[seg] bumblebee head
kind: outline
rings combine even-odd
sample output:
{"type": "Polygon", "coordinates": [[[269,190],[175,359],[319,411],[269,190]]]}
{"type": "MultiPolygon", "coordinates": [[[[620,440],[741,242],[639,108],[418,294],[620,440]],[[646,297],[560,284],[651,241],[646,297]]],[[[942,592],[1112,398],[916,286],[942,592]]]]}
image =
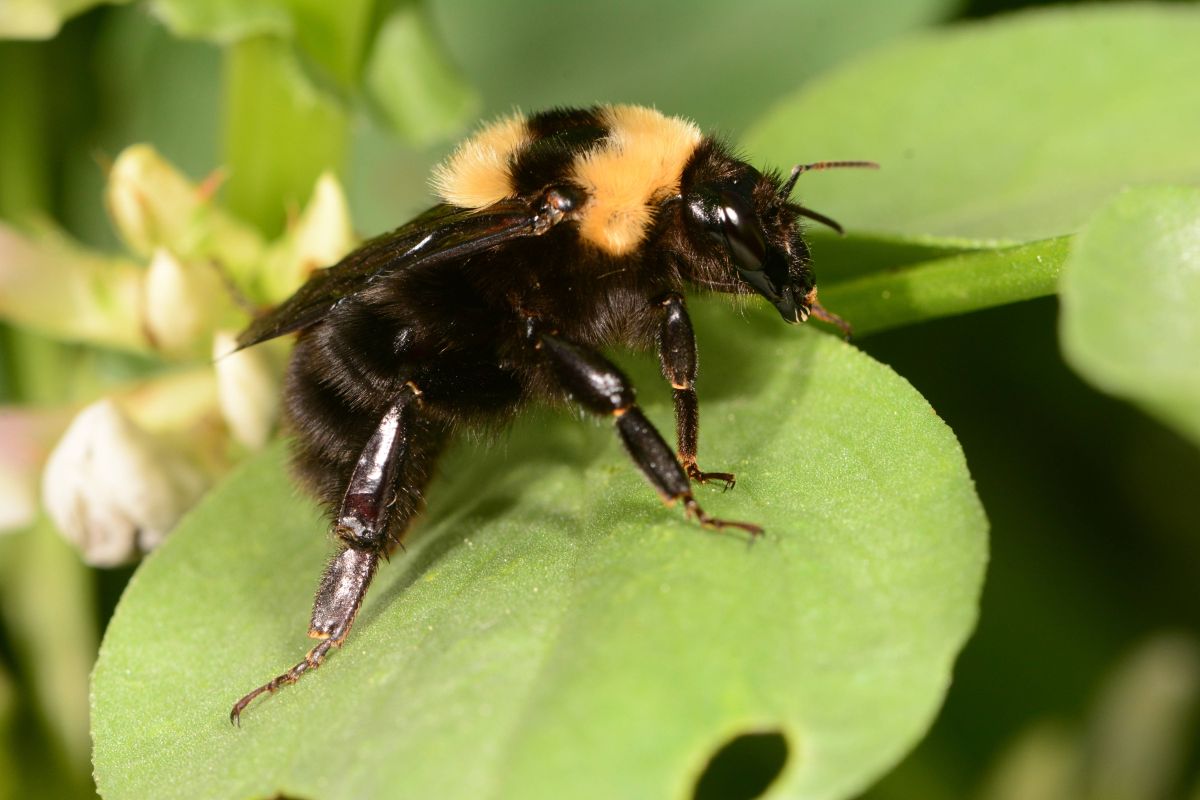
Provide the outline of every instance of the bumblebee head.
{"type": "Polygon", "coordinates": [[[681,197],[686,223],[691,230],[694,246],[705,249],[724,274],[715,279],[701,277],[700,282],[715,286],[731,286],[727,278],[736,278],[736,286],[756,292],[771,302],[786,322],[794,324],[806,321],[814,312],[820,318],[832,317],[816,301],[815,277],[810,265],[809,251],[800,231],[799,218],[806,217],[830,226],[841,233],[841,227],[831,219],[791,202],[790,195],[799,175],[807,170],[846,166],[875,167],[873,162],[824,162],[794,167],[786,181],[773,174],[765,174],[742,162],[731,162],[711,176],[686,187],[681,197]],[[706,249],[697,239],[708,239],[706,249]]]}
{"type": "Polygon", "coordinates": [[[703,231],[718,261],[725,261],[739,281],[774,304],[785,321],[795,323],[806,320],[811,308],[806,301],[814,286],[814,277],[809,264],[809,252],[796,224],[797,215],[786,199],[780,199],[778,181],[773,188],[771,178],[747,166],[741,174],[697,186],[684,197],[685,213],[695,232],[703,231]],[[770,197],[763,198],[764,188],[770,197]]]}

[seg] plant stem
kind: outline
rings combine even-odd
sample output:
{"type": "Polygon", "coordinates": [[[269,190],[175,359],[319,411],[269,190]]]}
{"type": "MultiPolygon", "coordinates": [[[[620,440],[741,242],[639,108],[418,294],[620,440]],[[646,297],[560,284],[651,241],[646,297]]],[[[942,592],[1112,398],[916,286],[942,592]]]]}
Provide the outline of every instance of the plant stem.
{"type": "Polygon", "coordinates": [[[873,333],[917,322],[960,314],[1052,294],[1056,291],[1058,278],[1069,251],[1072,237],[1064,236],[1006,248],[970,252],[920,263],[904,268],[876,273],[830,286],[821,295],[822,304],[852,322],[856,336],[873,333]]]}

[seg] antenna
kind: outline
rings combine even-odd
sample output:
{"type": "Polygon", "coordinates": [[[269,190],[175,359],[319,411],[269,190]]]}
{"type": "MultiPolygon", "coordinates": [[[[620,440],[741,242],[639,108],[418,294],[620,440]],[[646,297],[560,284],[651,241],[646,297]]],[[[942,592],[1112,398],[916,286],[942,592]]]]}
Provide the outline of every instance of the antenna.
{"type": "Polygon", "coordinates": [[[794,166],[787,181],[781,187],[779,197],[785,200],[789,197],[800,174],[805,172],[838,168],[864,168],[877,169],[881,167],[878,163],[870,161],[840,160],[836,161],[824,161],[794,166]]]}

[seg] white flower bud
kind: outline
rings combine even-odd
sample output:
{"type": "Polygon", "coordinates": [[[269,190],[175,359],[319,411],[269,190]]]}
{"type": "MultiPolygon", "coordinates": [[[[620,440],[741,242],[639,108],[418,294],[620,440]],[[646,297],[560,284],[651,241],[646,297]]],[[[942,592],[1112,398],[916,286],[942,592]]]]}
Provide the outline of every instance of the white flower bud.
{"type": "Polygon", "coordinates": [[[217,377],[218,402],[223,417],[234,439],[248,448],[259,449],[268,441],[279,410],[279,391],[277,382],[264,348],[237,350],[235,336],[231,333],[222,331],[215,334],[213,352],[217,377]]]}
{"type": "Polygon", "coordinates": [[[183,349],[203,328],[203,308],[196,295],[193,278],[179,261],[165,249],[156,250],[147,272],[145,283],[145,323],[155,345],[165,351],[177,351],[183,349]]]}
{"type": "Polygon", "coordinates": [[[121,564],[158,545],[206,487],[207,481],[200,469],[185,457],[167,447],[137,425],[111,399],[102,399],[80,411],[50,456],[43,474],[42,497],[47,511],[65,537],[80,550],[85,561],[98,567],[121,564]]]}

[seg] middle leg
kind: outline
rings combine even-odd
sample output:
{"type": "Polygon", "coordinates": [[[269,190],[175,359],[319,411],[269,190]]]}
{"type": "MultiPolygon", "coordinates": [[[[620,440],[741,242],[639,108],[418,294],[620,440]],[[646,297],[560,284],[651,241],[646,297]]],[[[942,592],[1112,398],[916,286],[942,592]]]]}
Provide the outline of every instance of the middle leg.
{"type": "Polygon", "coordinates": [[[692,493],[689,478],[679,460],[635,402],[634,390],[625,375],[603,355],[549,333],[536,334],[536,343],[554,372],[561,386],[588,411],[614,418],[618,434],[634,462],[668,505],[680,502],[688,516],[709,529],[737,528],[755,536],[762,534],[762,527],[750,523],[731,521],[711,517],[699,506],[692,493]]]}

